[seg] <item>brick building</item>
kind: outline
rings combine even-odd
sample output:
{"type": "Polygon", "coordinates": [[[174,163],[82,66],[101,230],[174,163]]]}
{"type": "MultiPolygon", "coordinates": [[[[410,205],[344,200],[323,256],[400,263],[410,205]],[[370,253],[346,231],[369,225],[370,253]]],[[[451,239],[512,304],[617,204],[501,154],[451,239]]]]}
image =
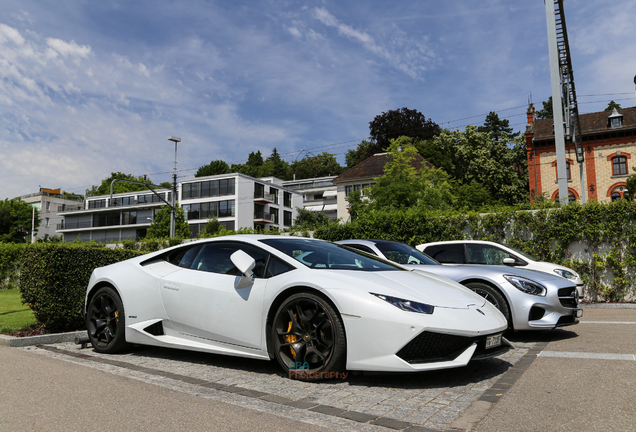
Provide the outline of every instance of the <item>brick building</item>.
{"type": "MultiPolygon", "coordinates": [[[[587,200],[609,201],[622,199],[626,184],[627,177],[634,173],[632,155],[636,156],[636,107],[592,113],[580,115],[582,142],[585,158],[583,173],[587,200]]],[[[529,187],[531,196],[545,194],[551,200],[558,200],[558,187],[553,119],[536,120],[534,104],[530,104],[527,113],[528,124],[526,130],[527,154],[529,177],[529,187]]],[[[580,172],[573,145],[566,143],[566,152],[569,199],[581,199],[580,172]]]]}

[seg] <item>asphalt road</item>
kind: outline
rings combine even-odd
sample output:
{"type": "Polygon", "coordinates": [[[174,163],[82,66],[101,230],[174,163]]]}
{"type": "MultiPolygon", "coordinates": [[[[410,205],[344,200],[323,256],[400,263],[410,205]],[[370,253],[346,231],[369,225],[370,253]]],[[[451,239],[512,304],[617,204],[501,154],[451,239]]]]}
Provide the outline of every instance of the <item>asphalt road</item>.
{"type": "MultiPolygon", "coordinates": [[[[82,366],[47,356],[37,355],[21,349],[0,346],[0,375],[2,382],[0,389],[0,430],[4,432],[21,431],[83,431],[106,430],[151,431],[272,431],[297,429],[299,422],[272,414],[208,399],[82,366]]],[[[303,431],[324,432],[330,430],[302,422],[303,431]]]]}
{"type": "MultiPolygon", "coordinates": [[[[522,348],[523,358],[482,364],[466,368],[404,378],[400,376],[360,378],[338,384],[287,383],[287,378],[276,376],[276,368],[266,363],[221,357],[210,358],[191,352],[183,360],[173,351],[138,351],[125,356],[97,356],[89,349],[76,351],[77,358],[63,353],[76,348],[59,343],[58,349],[0,347],[0,431],[74,431],[126,429],[143,431],[184,430],[344,430],[390,430],[363,420],[349,421],[332,413],[311,411],[308,397],[285,405],[272,399],[249,398],[185,383],[179,387],[165,372],[209,379],[213,373],[227,383],[237,379],[233,373],[249,379],[235,384],[244,387],[259,385],[262,391],[274,392],[267,382],[288,387],[287,396],[296,400],[291,391],[326,393],[319,407],[379,414],[378,409],[393,404],[382,420],[399,419],[399,411],[411,412],[416,401],[431,398],[418,412],[422,416],[432,405],[444,413],[443,404],[453,407],[453,392],[459,401],[471,393],[481,392],[482,397],[465,405],[456,403],[461,411],[451,419],[445,429],[482,432],[519,431],[636,431],[636,309],[586,309],[582,322],[575,326],[543,333],[538,332],[520,333],[511,336],[512,341],[522,348]],[[378,400],[378,405],[365,410],[351,398],[361,400],[368,401],[378,400]],[[135,367],[148,371],[163,368],[158,374],[141,373],[135,367]],[[379,398],[385,393],[394,395],[388,399],[379,398]],[[493,376],[487,369],[497,369],[493,376]]],[[[416,417],[404,415],[410,432],[439,429],[429,420],[425,427],[414,426],[416,417]]],[[[389,425],[399,428],[399,422],[389,425]]]]}
{"type": "Polygon", "coordinates": [[[576,326],[552,332],[544,340],[549,342],[538,357],[500,401],[496,403],[474,430],[479,432],[494,431],[577,431],[581,432],[614,431],[636,431],[636,309],[585,309],[582,322],[576,326]]]}

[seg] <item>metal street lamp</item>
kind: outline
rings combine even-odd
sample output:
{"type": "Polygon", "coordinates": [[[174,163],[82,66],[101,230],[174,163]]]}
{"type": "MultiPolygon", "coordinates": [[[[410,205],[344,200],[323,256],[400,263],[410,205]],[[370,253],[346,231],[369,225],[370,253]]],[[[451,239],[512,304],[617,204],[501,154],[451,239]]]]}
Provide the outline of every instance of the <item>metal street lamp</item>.
{"type": "Polygon", "coordinates": [[[175,234],[176,201],[177,187],[176,178],[177,180],[177,143],[181,142],[181,138],[173,136],[169,136],[167,139],[170,141],[174,142],[175,148],[175,152],[173,174],[173,181],[171,205],[170,228],[170,238],[174,238],[175,234]]]}

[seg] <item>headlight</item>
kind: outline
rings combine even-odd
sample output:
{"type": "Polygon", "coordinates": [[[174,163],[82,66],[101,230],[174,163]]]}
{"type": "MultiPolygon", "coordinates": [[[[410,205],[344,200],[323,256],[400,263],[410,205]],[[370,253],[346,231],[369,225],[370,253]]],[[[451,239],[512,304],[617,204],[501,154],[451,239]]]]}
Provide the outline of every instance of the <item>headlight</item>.
{"type": "Polygon", "coordinates": [[[434,306],[426,304],[403,299],[380,294],[374,293],[369,293],[397,307],[402,310],[412,312],[428,314],[432,314],[434,310],[434,306]]]}
{"type": "Polygon", "coordinates": [[[554,269],[553,271],[558,275],[564,278],[569,279],[576,279],[577,277],[578,276],[574,273],[570,271],[563,269],[554,269]]]}
{"type": "Polygon", "coordinates": [[[547,289],[542,285],[536,282],[531,280],[524,277],[513,275],[504,275],[504,278],[514,286],[521,291],[525,293],[540,296],[546,296],[547,289]]]}

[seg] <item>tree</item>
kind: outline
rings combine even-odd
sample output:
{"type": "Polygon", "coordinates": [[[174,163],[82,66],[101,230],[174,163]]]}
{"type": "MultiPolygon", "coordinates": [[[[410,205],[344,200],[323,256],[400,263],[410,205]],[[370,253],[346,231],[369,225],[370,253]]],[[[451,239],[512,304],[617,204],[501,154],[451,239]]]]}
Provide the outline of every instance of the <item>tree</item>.
{"type": "Polygon", "coordinates": [[[621,109],[621,105],[612,100],[608,105],[608,107],[604,110],[607,111],[612,111],[615,109],[619,110],[621,109]]]}
{"type": "MultiPolygon", "coordinates": [[[[626,180],[626,190],[624,191],[624,195],[625,199],[629,201],[633,201],[634,200],[634,196],[636,193],[636,174],[631,174],[626,180]]],[[[636,172],[636,167],[632,169],[636,172]]]]}
{"type": "Polygon", "coordinates": [[[213,160],[207,165],[202,166],[196,171],[195,177],[199,177],[230,173],[230,167],[225,161],[221,160],[213,160]]]}
{"type": "MultiPolygon", "coordinates": [[[[155,239],[167,238],[170,234],[170,219],[171,211],[169,206],[163,206],[156,214],[152,222],[147,231],[146,238],[155,239]]],[[[183,209],[177,205],[175,217],[175,237],[184,239],[192,237],[189,226],[185,219],[185,213],[183,209]]]]}
{"type": "Polygon", "coordinates": [[[216,217],[214,216],[208,220],[208,222],[205,226],[201,232],[201,236],[204,237],[211,237],[215,235],[220,232],[223,228],[223,227],[216,217]]]}
{"type": "Polygon", "coordinates": [[[492,138],[496,141],[499,141],[501,135],[505,133],[510,137],[516,137],[520,135],[519,131],[518,133],[513,133],[513,128],[509,126],[509,119],[500,120],[498,114],[493,111],[491,111],[487,116],[483,126],[479,126],[476,131],[480,132],[491,133],[492,138]]]}
{"type": "Polygon", "coordinates": [[[291,164],[291,171],[296,179],[300,179],[321,177],[333,175],[339,175],[345,170],[337,161],[335,155],[324,151],[323,153],[311,156],[307,155],[302,159],[291,164]]]}
{"type": "Polygon", "coordinates": [[[348,197],[345,199],[348,203],[348,210],[351,222],[352,221],[356,220],[361,214],[367,210],[369,205],[369,201],[363,198],[360,191],[356,190],[349,193],[348,197]]]}
{"type": "Polygon", "coordinates": [[[553,107],[552,96],[550,96],[548,100],[549,101],[544,101],[542,102],[543,106],[543,110],[536,111],[536,115],[537,119],[546,119],[553,118],[553,107]]]}
{"type": "Polygon", "coordinates": [[[383,151],[382,147],[379,144],[370,142],[366,140],[364,140],[357,146],[356,150],[347,150],[345,157],[346,166],[350,168],[360,163],[369,157],[375,154],[383,151]]]}
{"type": "Polygon", "coordinates": [[[444,131],[440,136],[433,138],[433,145],[443,153],[452,157],[453,170],[447,173],[460,184],[468,185],[474,182],[481,184],[487,189],[492,199],[511,205],[528,201],[528,180],[525,137],[521,136],[511,139],[504,132],[498,141],[494,141],[489,134],[478,132],[476,127],[468,125],[464,131],[444,131]]]}
{"type": "MultiPolygon", "coordinates": [[[[121,179],[134,181],[143,183],[152,184],[152,181],[144,176],[135,176],[130,174],[126,174],[119,172],[111,172],[111,175],[107,178],[103,180],[99,186],[95,185],[87,192],[87,196],[109,195],[111,184],[114,179],[121,179]]],[[[113,193],[119,193],[149,190],[146,186],[125,182],[116,182],[113,186],[113,193]]],[[[167,187],[171,187],[169,182],[167,187]]]]}
{"type": "Polygon", "coordinates": [[[290,177],[289,173],[290,169],[290,165],[286,162],[282,160],[276,148],[273,148],[273,150],[269,157],[267,158],[262,166],[260,177],[273,176],[287,181],[290,177]]]}
{"type": "Polygon", "coordinates": [[[345,158],[347,163],[347,167],[351,167],[376,153],[385,151],[389,147],[391,139],[396,139],[403,136],[425,140],[435,137],[441,133],[441,127],[429,119],[427,120],[424,115],[416,110],[411,110],[405,107],[400,109],[388,111],[376,116],[369,124],[370,128],[370,141],[362,141],[356,150],[349,150],[345,158]]]}
{"type": "Polygon", "coordinates": [[[376,183],[369,188],[368,195],[370,199],[369,207],[376,210],[397,209],[403,209],[416,206],[424,210],[450,208],[455,200],[453,194],[448,174],[442,170],[431,168],[424,163],[418,171],[413,164],[417,155],[417,150],[409,137],[402,137],[392,141],[389,148],[390,160],[384,167],[384,174],[378,178],[376,183]]]}
{"type": "Polygon", "coordinates": [[[232,164],[231,171],[241,173],[253,177],[257,178],[261,176],[261,168],[264,163],[264,161],[260,150],[256,152],[250,152],[247,162],[244,164],[232,164]]]}
{"type": "Polygon", "coordinates": [[[328,225],[334,221],[331,218],[325,214],[321,212],[317,212],[304,209],[305,208],[297,207],[297,216],[293,224],[295,229],[300,230],[314,230],[318,227],[328,225]]]}
{"type": "Polygon", "coordinates": [[[24,243],[28,241],[32,231],[31,226],[35,226],[36,233],[40,222],[39,213],[36,209],[34,214],[33,206],[17,198],[12,200],[6,199],[0,202],[0,243],[24,243]]]}
{"type": "Polygon", "coordinates": [[[427,120],[424,115],[416,110],[411,110],[405,107],[397,110],[390,110],[375,117],[370,124],[370,136],[373,141],[385,149],[390,145],[391,140],[404,136],[425,140],[441,134],[441,127],[429,119],[427,120]]]}

